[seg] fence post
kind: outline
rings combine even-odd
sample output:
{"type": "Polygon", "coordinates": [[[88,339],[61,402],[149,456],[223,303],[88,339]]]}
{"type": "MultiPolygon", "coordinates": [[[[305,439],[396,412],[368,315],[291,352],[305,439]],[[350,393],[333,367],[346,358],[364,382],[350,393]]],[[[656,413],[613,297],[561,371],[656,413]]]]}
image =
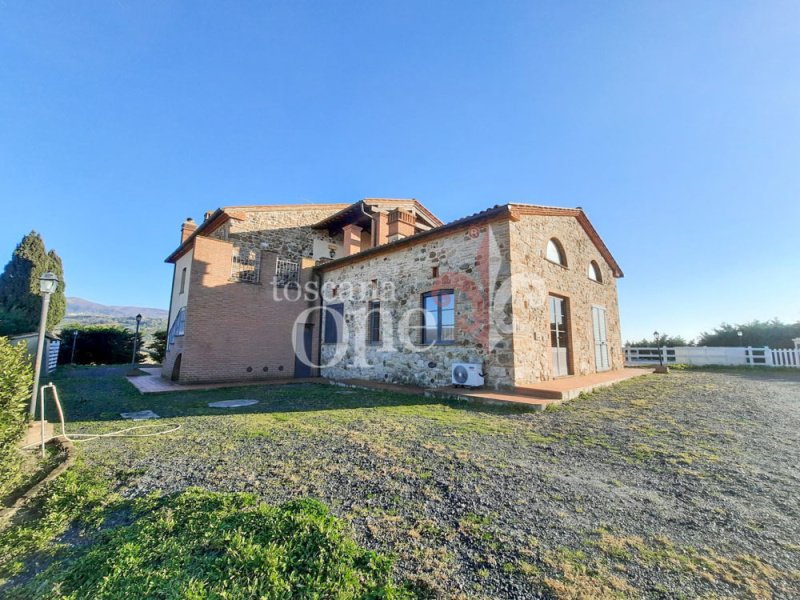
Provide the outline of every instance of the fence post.
{"type": "Polygon", "coordinates": [[[771,349],[767,346],[764,347],[764,351],[765,365],[768,366],[774,366],[774,362],[771,349]]]}

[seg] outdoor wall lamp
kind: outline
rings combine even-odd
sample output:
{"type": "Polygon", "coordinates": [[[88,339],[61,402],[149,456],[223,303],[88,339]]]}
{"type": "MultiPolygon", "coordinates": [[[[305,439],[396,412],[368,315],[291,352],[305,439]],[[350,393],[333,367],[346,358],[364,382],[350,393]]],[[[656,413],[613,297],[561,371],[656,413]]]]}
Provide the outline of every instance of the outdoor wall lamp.
{"type": "Polygon", "coordinates": [[[42,305],[37,342],[37,349],[34,368],[34,378],[29,412],[32,419],[35,415],[37,397],[39,390],[39,382],[41,374],[41,369],[43,357],[48,312],[51,294],[55,292],[58,286],[59,280],[57,276],[51,272],[45,272],[39,279],[40,286],[39,286],[42,297],[42,305]]]}

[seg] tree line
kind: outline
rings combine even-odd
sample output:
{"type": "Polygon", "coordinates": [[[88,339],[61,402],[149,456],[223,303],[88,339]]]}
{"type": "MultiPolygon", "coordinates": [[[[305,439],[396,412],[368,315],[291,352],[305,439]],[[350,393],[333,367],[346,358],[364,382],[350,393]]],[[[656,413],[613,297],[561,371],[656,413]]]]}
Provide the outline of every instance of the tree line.
{"type": "MultiPolygon", "coordinates": [[[[765,321],[756,320],[740,324],[733,324],[723,323],[709,332],[702,332],[696,340],[686,340],[680,336],[662,335],[658,345],[667,347],[684,346],[696,346],[729,347],[743,346],[781,348],[794,348],[794,338],[800,338],[800,321],[793,323],[785,323],[776,318],[765,321]]],[[[655,338],[626,342],[629,347],[652,347],[656,345],[655,338]]]]}

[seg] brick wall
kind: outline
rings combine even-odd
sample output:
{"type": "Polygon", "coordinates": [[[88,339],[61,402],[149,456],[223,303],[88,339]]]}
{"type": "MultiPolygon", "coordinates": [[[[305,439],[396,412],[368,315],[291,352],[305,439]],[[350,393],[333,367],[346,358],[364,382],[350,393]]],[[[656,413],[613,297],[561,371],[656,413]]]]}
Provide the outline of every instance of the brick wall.
{"type": "MultiPolygon", "coordinates": [[[[304,301],[274,300],[272,279],[278,254],[266,251],[262,252],[261,265],[261,282],[257,284],[235,282],[231,280],[232,243],[212,238],[199,237],[195,241],[190,282],[190,301],[188,305],[180,377],[181,382],[243,381],[261,379],[292,377],[294,373],[294,352],[291,339],[296,335],[295,318],[309,305],[304,301]]],[[[311,261],[305,260],[301,274],[301,283],[305,283],[311,275],[311,261]]],[[[174,362],[175,353],[169,359],[174,362]]]]}

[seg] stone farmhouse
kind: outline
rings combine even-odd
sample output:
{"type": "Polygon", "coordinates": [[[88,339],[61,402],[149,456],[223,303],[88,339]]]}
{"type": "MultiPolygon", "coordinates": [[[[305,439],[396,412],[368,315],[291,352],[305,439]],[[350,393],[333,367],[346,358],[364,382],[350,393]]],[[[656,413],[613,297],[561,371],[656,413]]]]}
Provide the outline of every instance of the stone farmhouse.
{"type": "Polygon", "coordinates": [[[181,244],[165,261],[174,264],[167,352],[162,375],[184,383],[238,381],[316,376],[339,380],[368,380],[428,387],[449,386],[454,363],[479,364],[487,388],[501,390],[530,385],[545,380],[623,368],[616,281],[623,273],[582,209],[519,204],[502,204],[445,225],[417,200],[369,198],[350,204],[326,204],[224,207],[207,213],[201,225],[188,218],[181,227],[181,244]]]}

